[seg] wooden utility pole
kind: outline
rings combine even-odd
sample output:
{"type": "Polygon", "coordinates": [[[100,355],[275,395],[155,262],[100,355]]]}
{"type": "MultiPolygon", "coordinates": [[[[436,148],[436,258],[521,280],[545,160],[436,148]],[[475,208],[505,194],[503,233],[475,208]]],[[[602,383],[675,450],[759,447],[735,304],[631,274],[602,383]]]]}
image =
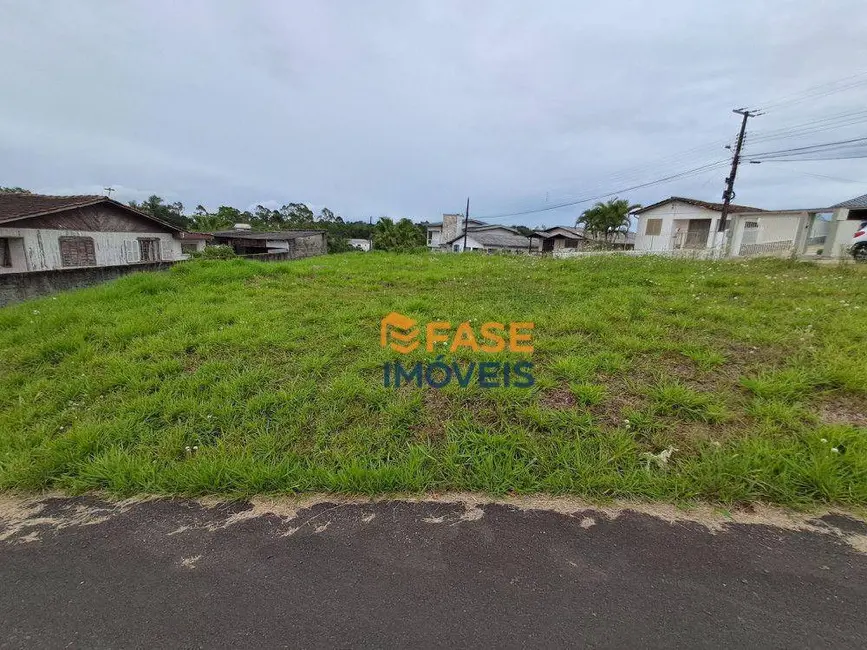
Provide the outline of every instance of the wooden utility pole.
{"type": "Polygon", "coordinates": [[[464,232],[462,252],[466,252],[467,234],[468,224],[469,204],[470,198],[469,200],[469,196],[467,199],[465,215],[464,232]]]}
{"type": "Polygon", "coordinates": [[[723,206],[718,226],[718,232],[722,233],[725,230],[730,207],[731,201],[735,196],[734,185],[740,160],[740,156],[745,137],[747,122],[748,118],[761,114],[756,112],[752,112],[744,108],[732,110],[734,113],[742,115],[742,121],[735,149],[732,160],[731,170],[729,175],[725,180],[727,184],[722,196],[723,200],[723,206]]]}

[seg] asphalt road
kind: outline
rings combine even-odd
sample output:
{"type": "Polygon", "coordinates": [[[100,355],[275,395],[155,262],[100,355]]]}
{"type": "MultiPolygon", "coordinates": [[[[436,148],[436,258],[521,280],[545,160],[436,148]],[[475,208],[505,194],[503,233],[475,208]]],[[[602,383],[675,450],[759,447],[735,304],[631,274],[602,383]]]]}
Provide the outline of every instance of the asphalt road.
{"type": "Polygon", "coordinates": [[[789,530],[768,525],[733,525],[714,533],[698,523],[668,521],[628,511],[614,517],[588,510],[569,515],[490,504],[472,508],[456,503],[317,504],[296,513],[259,514],[247,503],[206,507],[192,501],[159,501],[111,506],[92,498],[51,499],[23,508],[7,501],[0,516],[0,646],[5,647],[565,647],[792,647],[864,648],[867,642],[867,557],[851,543],[867,533],[864,523],[833,514],[812,522],[810,530],[789,530]]]}

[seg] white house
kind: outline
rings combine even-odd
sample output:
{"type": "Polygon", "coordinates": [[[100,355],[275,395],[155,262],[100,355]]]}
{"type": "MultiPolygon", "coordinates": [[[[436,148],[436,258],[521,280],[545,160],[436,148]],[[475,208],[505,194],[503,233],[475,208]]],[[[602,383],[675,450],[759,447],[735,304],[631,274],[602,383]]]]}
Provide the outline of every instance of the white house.
{"type": "Polygon", "coordinates": [[[680,197],[673,197],[635,211],[638,221],[635,249],[639,251],[658,252],[718,249],[720,253],[730,257],[745,257],[757,255],[798,256],[833,258],[844,256],[860,220],[867,217],[867,194],[829,207],[820,208],[777,210],[766,210],[731,204],[724,239],[719,239],[717,231],[723,205],[680,197]]]}
{"type": "Polygon", "coordinates": [[[525,253],[539,251],[540,239],[535,236],[528,236],[521,234],[518,230],[509,227],[494,225],[467,227],[466,238],[462,232],[452,239],[445,242],[444,247],[453,252],[473,251],[525,253]]]}
{"type": "Polygon", "coordinates": [[[452,252],[462,252],[466,243],[466,250],[493,252],[501,251],[516,252],[538,251],[540,240],[538,236],[529,237],[522,234],[516,229],[504,226],[488,224],[471,218],[467,222],[466,242],[464,236],[465,216],[458,214],[444,214],[442,222],[427,225],[427,243],[430,250],[442,250],[452,252]]]}
{"type": "MultiPolygon", "coordinates": [[[[635,247],[635,251],[668,251],[684,249],[704,249],[713,247],[723,206],[721,203],[713,203],[682,197],[672,197],[637,210],[633,213],[638,219],[635,247]]],[[[729,208],[729,215],[743,212],[760,213],[761,209],[733,204],[729,208]]]]}
{"type": "Polygon", "coordinates": [[[198,247],[204,243],[195,238],[185,241],[181,228],[103,196],[50,196],[26,193],[0,193],[0,273],[18,273],[84,267],[105,267],[186,259],[182,245],[198,247]]]}
{"type": "MultiPolygon", "coordinates": [[[[427,224],[427,246],[431,249],[438,249],[444,246],[445,242],[452,240],[463,233],[465,219],[464,215],[456,214],[443,214],[443,220],[440,222],[427,224]]],[[[486,225],[484,222],[473,219],[469,219],[467,223],[469,227],[481,226],[486,225]]]]}

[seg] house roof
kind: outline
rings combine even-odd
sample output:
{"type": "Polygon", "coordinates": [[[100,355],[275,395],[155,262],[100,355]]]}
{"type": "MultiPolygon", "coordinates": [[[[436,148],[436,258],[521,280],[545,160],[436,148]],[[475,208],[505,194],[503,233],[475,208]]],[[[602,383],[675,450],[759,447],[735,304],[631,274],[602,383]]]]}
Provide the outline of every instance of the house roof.
{"type": "MultiPolygon", "coordinates": [[[[716,203],[683,197],[673,196],[653,204],[636,209],[632,214],[639,214],[672,202],[680,202],[718,212],[722,211],[723,207],[723,203],[716,203]]],[[[765,210],[748,206],[733,204],[729,204],[729,213],[752,212],[761,212],[765,210]]]]}
{"type": "Polygon", "coordinates": [[[243,229],[230,230],[211,233],[215,238],[234,239],[262,240],[273,241],[291,240],[303,237],[325,233],[325,230],[299,230],[260,232],[243,229]]]}
{"type": "MultiPolygon", "coordinates": [[[[530,238],[520,234],[512,229],[503,227],[497,227],[473,230],[468,228],[467,235],[484,247],[499,248],[517,248],[521,249],[529,247],[530,242],[530,238]]],[[[463,238],[463,232],[462,234],[445,243],[448,245],[463,238]]]]}
{"type": "Polygon", "coordinates": [[[588,239],[589,237],[582,228],[563,226],[554,226],[544,230],[535,232],[536,235],[545,239],[555,237],[563,237],[569,239],[588,239]],[[561,230],[566,232],[564,233],[554,233],[553,230],[561,230]]]}
{"type": "Polygon", "coordinates": [[[479,226],[469,226],[467,230],[470,232],[477,232],[493,230],[499,230],[517,234],[522,234],[516,229],[511,227],[493,224],[487,224],[479,226]]]}
{"type": "Polygon", "coordinates": [[[831,206],[831,207],[836,208],[865,209],[867,209],[867,194],[865,194],[831,206]]]}
{"type": "Polygon", "coordinates": [[[95,195],[80,195],[58,196],[27,193],[12,193],[0,192],[0,223],[10,222],[27,218],[42,216],[95,205],[105,203],[134,214],[139,217],[158,223],[176,232],[183,230],[175,225],[138,210],[105,196],[95,195]]]}

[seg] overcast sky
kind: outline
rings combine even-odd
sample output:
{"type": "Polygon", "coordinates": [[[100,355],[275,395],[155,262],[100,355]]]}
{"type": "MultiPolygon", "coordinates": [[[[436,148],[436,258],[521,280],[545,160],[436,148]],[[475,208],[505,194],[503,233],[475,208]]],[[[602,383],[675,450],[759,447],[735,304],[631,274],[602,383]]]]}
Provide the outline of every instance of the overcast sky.
{"type": "MultiPolygon", "coordinates": [[[[349,219],[383,215],[435,220],[442,212],[461,211],[469,194],[472,214],[481,218],[600,195],[725,158],[739,124],[732,107],[765,105],[824,83],[867,72],[867,3],[861,0],[718,1],[429,1],[144,1],[0,0],[0,59],[4,66],[0,108],[0,185],[17,185],[48,193],[94,193],[111,184],[123,201],[155,193],[193,207],[279,205],[292,201],[327,207],[349,219]]],[[[743,165],[735,202],[770,208],[819,207],[867,192],[867,160],[743,165]]],[[[867,108],[867,74],[857,88],[783,106],[751,121],[755,134],[867,108]]],[[[718,201],[727,169],[718,169],[620,195],[645,205],[673,194],[718,201]]],[[[752,146],[754,152],[867,135],[867,120],[844,128],[752,146]]],[[[535,225],[573,222],[583,205],[500,220],[535,225]]]]}

